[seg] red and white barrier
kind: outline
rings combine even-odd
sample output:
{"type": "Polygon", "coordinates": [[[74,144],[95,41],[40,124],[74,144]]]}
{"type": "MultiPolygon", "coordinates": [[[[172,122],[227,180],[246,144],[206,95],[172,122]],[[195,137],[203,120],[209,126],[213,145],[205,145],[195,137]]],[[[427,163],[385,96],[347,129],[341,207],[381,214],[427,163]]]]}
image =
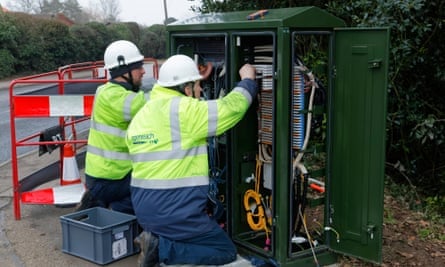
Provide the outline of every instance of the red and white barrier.
{"type": "Polygon", "coordinates": [[[50,188],[40,189],[21,193],[21,202],[25,204],[31,204],[54,205],[68,205],[80,203],[82,195],[85,191],[85,187],[82,182],[77,184],[68,185],[62,186],[58,186],[50,188]]]}
{"type": "Polygon", "coordinates": [[[14,105],[13,114],[17,117],[46,117],[69,116],[87,116],[91,115],[93,102],[94,102],[94,95],[52,95],[48,96],[28,95],[17,95],[13,97],[14,105]]]}
{"type": "Polygon", "coordinates": [[[21,193],[21,199],[22,203],[29,204],[63,205],[67,205],[80,203],[82,195],[85,191],[85,187],[81,180],[72,144],[65,144],[63,148],[63,168],[62,173],[61,186],[52,187],[52,188],[39,189],[21,193]]]}

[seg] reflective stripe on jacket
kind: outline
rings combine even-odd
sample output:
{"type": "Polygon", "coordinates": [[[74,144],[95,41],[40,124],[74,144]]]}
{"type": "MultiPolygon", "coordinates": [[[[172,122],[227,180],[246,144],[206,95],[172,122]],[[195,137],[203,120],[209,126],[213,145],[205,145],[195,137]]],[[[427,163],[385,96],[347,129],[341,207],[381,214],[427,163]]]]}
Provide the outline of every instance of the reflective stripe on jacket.
{"type": "Polygon", "coordinates": [[[125,141],[126,131],[131,120],[136,113],[146,102],[143,91],[136,93],[125,88],[125,83],[108,82],[98,88],[95,96],[90,128],[86,158],[85,173],[96,178],[109,179],[122,179],[131,169],[131,161],[125,141]]]}
{"type": "MultiPolygon", "coordinates": [[[[219,135],[231,128],[242,119],[252,101],[249,91],[242,87],[236,87],[225,97],[217,100],[201,101],[190,97],[186,97],[177,91],[155,85],[150,96],[150,100],[137,114],[130,125],[127,132],[127,142],[133,162],[132,180],[131,184],[133,205],[140,224],[146,230],[176,240],[194,236],[210,228],[211,220],[205,212],[209,182],[208,172],[207,137],[219,135]]],[[[242,85],[257,86],[254,82],[250,80],[242,85]]]]}

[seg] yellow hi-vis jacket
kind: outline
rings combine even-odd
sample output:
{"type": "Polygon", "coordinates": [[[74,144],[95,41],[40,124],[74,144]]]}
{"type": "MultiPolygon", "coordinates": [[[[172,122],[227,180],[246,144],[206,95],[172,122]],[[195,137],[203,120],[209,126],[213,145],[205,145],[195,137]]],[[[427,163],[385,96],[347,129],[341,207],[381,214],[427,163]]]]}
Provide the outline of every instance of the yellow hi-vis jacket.
{"type": "Polygon", "coordinates": [[[89,133],[85,167],[85,173],[96,178],[108,179],[113,180],[122,179],[132,168],[131,161],[125,141],[126,131],[131,120],[136,113],[146,102],[145,96],[143,91],[136,93],[123,87],[130,84],[110,81],[98,88],[95,96],[89,133]]]}
{"type": "Polygon", "coordinates": [[[187,97],[176,91],[162,87],[156,84],[150,94],[150,99],[136,115],[130,124],[127,133],[127,142],[133,162],[131,186],[132,201],[139,224],[146,230],[162,236],[176,240],[195,236],[212,228],[215,222],[205,213],[209,183],[209,173],[207,147],[207,137],[220,135],[231,128],[242,119],[256,94],[256,84],[253,80],[245,79],[238,84],[231,92],[221,99],[206,101],[200,101],[191,97],[187,97]]]}

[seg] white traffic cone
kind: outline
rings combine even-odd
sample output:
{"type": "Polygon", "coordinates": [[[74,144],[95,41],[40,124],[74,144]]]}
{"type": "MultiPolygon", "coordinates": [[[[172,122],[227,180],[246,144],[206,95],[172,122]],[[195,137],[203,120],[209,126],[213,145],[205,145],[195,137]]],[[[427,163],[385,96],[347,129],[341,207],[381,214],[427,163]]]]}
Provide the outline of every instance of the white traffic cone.
{"type": "Polygon", "coordinates": [[[62,176],[61,185],[65,185],[76,184],[81,182],[79,171],[72,144],[66,144],[64,145],[63,156],[63,171],[62,176]]]}

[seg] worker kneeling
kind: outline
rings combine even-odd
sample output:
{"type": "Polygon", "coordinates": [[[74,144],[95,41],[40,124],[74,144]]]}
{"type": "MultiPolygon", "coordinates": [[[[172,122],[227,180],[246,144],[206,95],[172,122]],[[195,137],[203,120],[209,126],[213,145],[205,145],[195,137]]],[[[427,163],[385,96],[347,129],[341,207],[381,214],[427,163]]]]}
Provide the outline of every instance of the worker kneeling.
{"type": "Polygon", "coordinates": [[[209,184],[209,176],[207,148],[207,137],[219,135],[236,125],[243,117],[256,95],[258,90],[255,81],[255,68],[247,63],[239,71],[241,80],[233,90],[222,99],[205,101],[190,97],[200,90],[199,82],[202,78],[195,63],[190,57],[183,55],[173,55],[160,68],[159,79],[151,91],[150,99],[136,115],[130,124],[127,133],[127,143],[133,162],[131,185],[132,202],[138,222],[144,231],[135,241],[140,244],[141,252],[139,259],[139,266],[156,266],[160,263],[172,264],[219,265],[228,264],[237,258],[237,249],[227,234],[207,212],[207,207],[209,184]]]}

